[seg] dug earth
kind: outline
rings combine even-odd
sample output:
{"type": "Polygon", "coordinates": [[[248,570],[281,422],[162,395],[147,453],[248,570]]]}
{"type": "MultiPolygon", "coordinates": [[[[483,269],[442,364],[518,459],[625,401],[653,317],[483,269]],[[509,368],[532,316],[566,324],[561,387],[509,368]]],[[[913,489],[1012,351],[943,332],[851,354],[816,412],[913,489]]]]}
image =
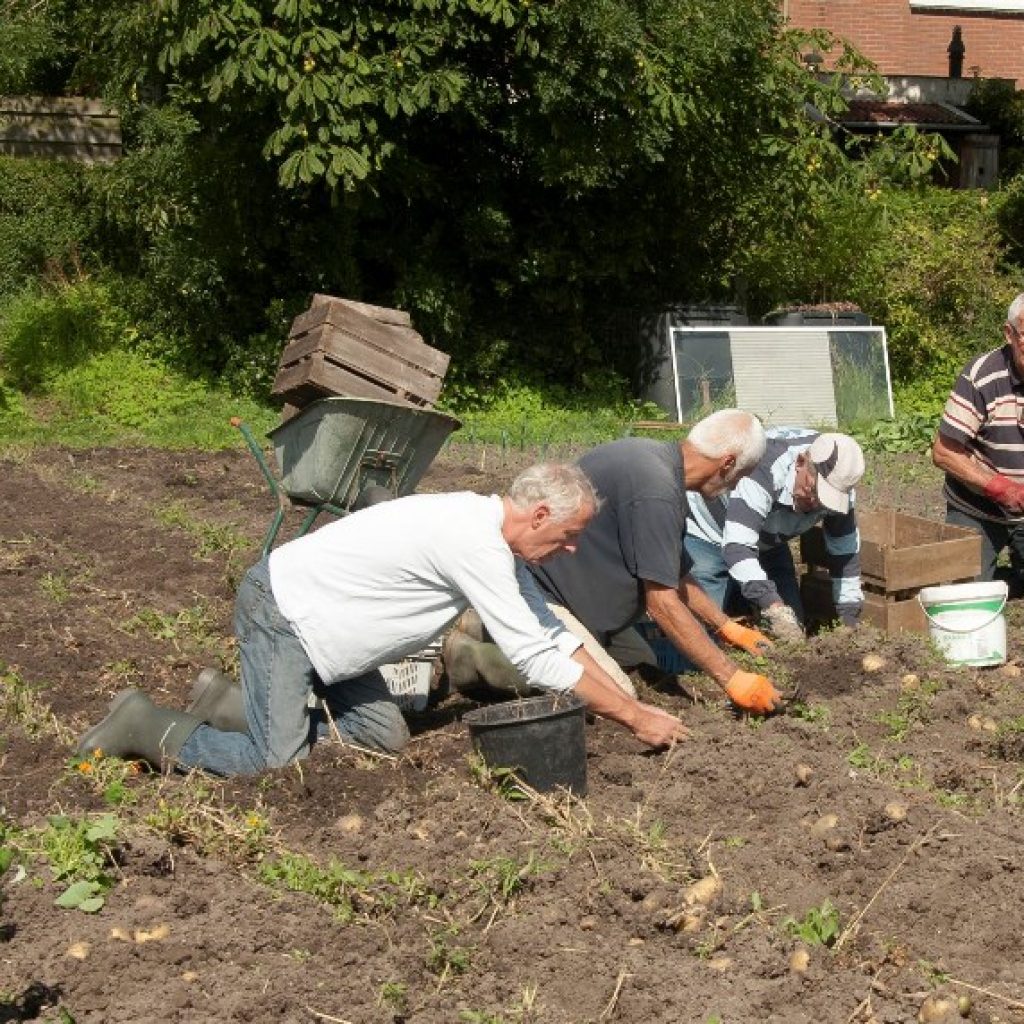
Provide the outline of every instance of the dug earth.
{"type": "MultiPolygon", "coordinates": [[[[456,696],[409,720],[415,739],[398,760],[322,743],[303,764],[242,782],[150,774],[101,756],[72,759],[73,739],[125,685],[140,685],[161,702],[184,704],[198,668],[232,664],[231,602],[240,573],[256,557],[272,508],[257,468],[246,452],[6,450],[0,475],[0,716],[0,1021],[122,1022],[383,1022],[503,1024],[820,1022],[1024,1021],[1020,923],[1024,719],[1021,714],[1022,607],[1009,605],[1009,664],[988,670],[949,667],[921,636],[858,631],[826,633],[771,654],[768,668],[801,699],[768,720],[737,718],[702,676],[643,689],[643,697],[685,718],[689,741],[667,753],[649,753],[623,730],[596,720],[587,726],[589,793],[584,800],[529,794],[474,760],[461,715],[476,704],[456,696]]],[[[533,455],[456,444],[442,454],[420,484],[422,490],[499,490],[533,455]]],[[[937,517],[940,487],[921,455],[877,466],[861,503],[937,517]]]]}

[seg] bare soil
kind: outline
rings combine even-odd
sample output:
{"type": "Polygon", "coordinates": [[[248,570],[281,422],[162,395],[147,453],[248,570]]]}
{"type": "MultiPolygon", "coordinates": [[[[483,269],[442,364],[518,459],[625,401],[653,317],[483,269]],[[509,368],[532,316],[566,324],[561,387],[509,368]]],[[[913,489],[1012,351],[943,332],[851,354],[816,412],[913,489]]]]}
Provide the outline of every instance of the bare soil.
{"type": "MultiPolygon", "coordinates": [[[[945,999],[949,1020],[1024,1021],[1020,907],[1024,738],[1019,668],[949,668],[918,637],[886,637],[870,629],[823,635],[771,656],[771,673],[802,688],[803,703],[764,722],[735,718],[706,679],[642,688],[644,697],[684,716],[693,734],[672,753],[650,754],[621,729],[599,720],[588,725],[588,798],[510,799],[475,773],[463,713],[474,704],[456,697],[411,720],[415,740],[395,761],[321,743],[303,765],[245,781],[129,774],[123,791],[109,788],[111,765],[82,770],[71,762],[73,739],[128,684],[181,706],[198,668],[232,664],[231,601],[238,575],[255,556],[273,505],[253,460],[245,453],[48,449],[6,453],[0,462],[0,793],[1,821],[20,830],[45,827],[49,816],[117,815],[120,831],[108,869],[116,882],[94,915],[53,905],[63,888],[43,858],[22,857],[0,882],[0,1021],[335,1022],[398,1024],[644,1022],[911,1022],[945,999]],[[882,655],[881,670],[864,671],[866,653],[882,655]]],[[[937,477],[921,458],[874,460],[862,500],[935,516],[941,507],[937,477]]],[[[420,489],[500,489],[527,457],[459,446],[442,453],[420,489]]],[[[1021,606],[1008,609],[1010,659],[1021,654],[1021,606]]]]}

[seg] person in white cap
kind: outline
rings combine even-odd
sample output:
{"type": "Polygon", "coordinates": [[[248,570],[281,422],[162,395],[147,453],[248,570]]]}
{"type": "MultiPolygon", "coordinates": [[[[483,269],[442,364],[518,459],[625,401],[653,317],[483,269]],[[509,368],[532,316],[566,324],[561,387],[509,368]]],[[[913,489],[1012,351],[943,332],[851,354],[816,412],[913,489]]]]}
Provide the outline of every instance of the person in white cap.
{"type": "Polygon", "coordinates": [[[854,488],[865,472],[863,450],[852,437],[838,433],[821,433],[801,427],[769,428],[765,455],[753,472],[724,497],[709,502],[697,494],[689,494],[689,516],[684,544],[692,564],[691,575],[721,608],[732,611],[742,601],[758,609],[769,630],[779,639],[796,640],[804,637],[802,601],[789,541],[821,522],[827,550],[837,616],[843,625],[856,625],[863,606],[859,557],[860,543],[854,507],[854,488]]]}

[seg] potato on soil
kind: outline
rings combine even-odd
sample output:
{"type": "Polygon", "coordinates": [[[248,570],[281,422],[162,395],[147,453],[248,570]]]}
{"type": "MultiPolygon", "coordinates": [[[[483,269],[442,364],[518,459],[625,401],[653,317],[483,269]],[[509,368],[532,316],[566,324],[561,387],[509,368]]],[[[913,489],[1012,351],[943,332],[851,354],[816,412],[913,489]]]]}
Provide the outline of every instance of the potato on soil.
{"type": "Polygon", "coordinates": [[[959,1020],[959,1013],[956,1001],[949,997],[933,994],[925,998],[918,1012],[918,1021],[922,1024],[940,1024],[959,1020]]]}
{"type": "Polygon", "coordinates": [[[721,880],[716,876],[710,875],[696,881],[686,889],[684,896],[685,902],[689,905],[697,904],[706,906],[712,902],[721,894],[723,887],[721,880]]]}
{"type": "Polygon", "coordinates": [[[876,673],[886,666],[886,660],[878,654],[866,654],[862,660],[862,667],[865,672],[872,673],[876,673]]]}
{"type": "Polygon", "coordinates": [[[810,963],[810,955],[806,949],[800,948],[792,953],[789,963],[790,971],[801,974],[806,972],[810,963]]]}
{"type": "Polygon", "coordinates": [[[811,833],[815,838],[825,838],[838,824],[839,820],[837,815],[833,814],[825,814],[809,826],[811,833]]]}
{"type": "Polygon", "coordinates": [[[814,774],[813,770],[808,764],[801,763],[796,765],[795,770],[796,784],[799,788],[808,786],[814,774]]]}
{"type": "Polygon", "coordinates": [[[907,806],[898,801],[891,801],[885,805],[884,812],[886,816],[890,821],[898,823],[904,821],[907,816],[907,806]]]}

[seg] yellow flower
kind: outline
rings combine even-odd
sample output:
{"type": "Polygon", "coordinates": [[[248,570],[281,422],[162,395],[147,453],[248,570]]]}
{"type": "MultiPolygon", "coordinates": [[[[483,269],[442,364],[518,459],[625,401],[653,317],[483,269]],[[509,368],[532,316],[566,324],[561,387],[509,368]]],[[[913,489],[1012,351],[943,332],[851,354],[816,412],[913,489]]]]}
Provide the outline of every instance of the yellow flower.
{"type": "Polygon", "coordinates": [[[303,63],[303,68],[304,72],[309,73],[313,71],[316,67],[316,63],[314,59],[308,56],[303,63]]]}
{"type": "Polygon", "coordinates": [[[78,769],[81,773],[86,775],[92,773],[94,769],[94,766],[91,761],[84,761],[79,763],[78,769]]]}
{"type": "Polygon", "coordinates": [[[100,760],[104,756],[101,748],[96,748],[91,752],[91,757],[95,760],[100,760]]]}

